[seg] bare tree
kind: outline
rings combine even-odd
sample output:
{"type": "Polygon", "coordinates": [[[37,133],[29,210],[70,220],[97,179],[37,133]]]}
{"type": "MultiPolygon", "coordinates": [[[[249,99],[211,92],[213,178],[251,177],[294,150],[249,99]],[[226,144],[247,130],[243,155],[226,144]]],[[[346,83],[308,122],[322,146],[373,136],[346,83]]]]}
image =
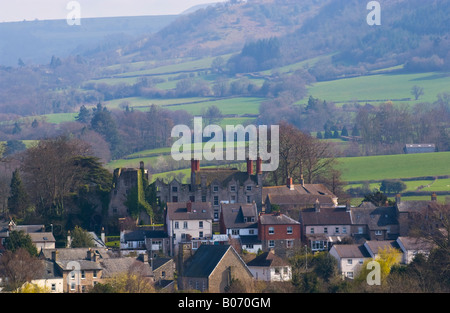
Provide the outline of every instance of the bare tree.
{"type": "Polygon", "coordinates": [[[420,96],[424,95],[424,88],[422,87],[420,87],[416,85],[414,85],[411,90],[411,94],[414,95],[416,101],[417,100],[418,100],[420,96]]]}

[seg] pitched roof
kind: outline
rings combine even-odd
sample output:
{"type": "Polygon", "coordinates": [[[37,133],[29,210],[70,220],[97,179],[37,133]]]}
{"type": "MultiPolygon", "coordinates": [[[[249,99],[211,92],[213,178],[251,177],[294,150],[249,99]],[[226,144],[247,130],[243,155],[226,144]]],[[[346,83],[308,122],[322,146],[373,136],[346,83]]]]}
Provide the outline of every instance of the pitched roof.
{"type": "Polygon", "coordinates": [[[131,231],[124,234],[124,240],[127,241],[142,241],[146,239],[144,238],[167,238],[168,234],[164,231],[158,230],[151,230],[139,229],[137,230],[131,231]]]}
{"type": "Polygon", "coordinates": [[[300,220],[303,225],[348,225],[352,224],[350,212],[347,212],[346,208],[340,207],[321,207],[320,211],[316,212],[314,208],[305,209],[300,212],[300,220]]]}
{"type": "Polygon", "coordinates": [[[142,265],[140,264],[147,265],[141,268],[144,270],[142,273],[145,277],[153,276],[153,273],[148,262],[144,263],[137,258],[129,257],[123,257],[119,258],[114,258],[106,259],[101,261],[101,267],[103,268],[103,272],[102,277],[104,278],[111,277],[115,274],[128,272],[133,265],[142,265]]]}
{"type": "Polygon", "coordinates": [[[263,225],[277,225],[296,224],[301,224],[298,222],[291,218],[286,215],[277,213],[272,213],[274,214],[261,214],[259,218],[260,218],[260,223],[263,225]]]}
{"type": "Polygon", "coordinates": [[[370,255],[364,245],[354,244],[337,244],[333,245],[333,247],[336,251],[340,258],[368,258],[371,256],[370,255]]]}
{"type": "Polygon", "coordinates": [[[396,204],[397,208],[399,212],[418,212],[422,210],[426,210],[429,206],[434,204],[435,202],[436,201],[418,200],[414,200],[410,201],[400,201],[402,202],[396,204]]]}
{"type": "Polygon", "coordinates": [[[212,272],[218,264],[228,250],[232,248],[230,245],[201,245],[197,250],[190,261],[190,264],[185,271],[183,276],[190,277],[208,277],[212,272]]]}
{"type": "Polygon", "coordinates": [[[412,237],[399,236],[397,239],[397,242],[400,242],[406,250],[423,250],[428,251],[432,249],[434,245],[432,242],[424,240],[425,239],[412,237]]]}
{"type": "Polygon", "coordinates": [[[317,199],[323,204],[334,205],[333,198],[338,198],[322,184],[305,184],[303,185],[299,184],[297,185],[293,185],[293,191],[285,185],[281,186],[263,187],[263,200],[265,201],[268,196],[270,203],[274,204],[283,205],[309,205],[314,204],[317,199]]]}
{"type": "Polygon", "coordinates": [[[247,204],[243,204],[237,203],[231,204],[221,204],[221,210],[223,222],[227,229],[236,228],[257,228],[257,208],[255,203],[247,204]],[[252,216],[254,218],[253,223],[251,220],[252,216]],[[244,218],[249,218],[245,222],[244,218]]]}
{"type": "Polygon", "coordinates": [[[188,220],[195,219],[193,220],[204,219],[212,219],[213,215],[212,207],[210,202],[192,202],[192,209],[189,213],[187,209],[187,204],[183,202],[168,202],[167,205],[167,212],[169,219],[174,220],[188,220]]]}
{"type": "Polygon", "coordinates": [[[50,232],[37,232],[35,233],[31,233],[27,234],[31,237],[32,242],[54,242],[56,241],[52,233],[50,232]]]}
{"type": "Polygon", "coordinates": [[[354,225],[367,225],[370,230],[377,230],[386,229],[390,225],[397,225],[398,221],[396,215],[395,207],[377,207],[373,206],[362,206],[351,209],[351,214],[352,220],[354,225]]]}
{"type": "Polygon", "coordinates": [[[200,171],[196,172],[195,181],[196,185],[200,185],[202,181],[202,176],[205,181],[207,186],[211,185],[213,183],[218,182],[224,186],[228,186],[229,182],[233,180],[242,185],[249,179],[253,181],[256,185],[258,181],[257,179],[257,175],[250,175],[246,172],[239,171],[238,169],[232,168],[201,168],[200,171]]]}
{"type": "Polygon", "coordinates": [[[364,244],[373,254],[377,254],[379,250],[380,249],[384,249],[387,247],[395,248],[400,250],[400,246],[398,244],[395,240],[369,240],[370,241],[366,241],[364,244]]]}
{"type": "Polygon", "coordinates": [[[273,250],[267,252],[265,252],[255,258],[249,262],[248,261],[247,266],[252,267],[274,267],[285,266],[289,266],[289,263],[280,257],[275,254],[273,250]]]}

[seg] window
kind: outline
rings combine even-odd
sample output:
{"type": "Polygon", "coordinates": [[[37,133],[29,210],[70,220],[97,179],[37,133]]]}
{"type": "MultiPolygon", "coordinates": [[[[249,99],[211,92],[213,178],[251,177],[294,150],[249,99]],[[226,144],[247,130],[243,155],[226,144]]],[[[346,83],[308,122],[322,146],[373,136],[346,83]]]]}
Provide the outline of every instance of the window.
{"type": "Polygon", "coordinates": [[[53,283],[51,285],[51,291],[56,291],[56,285],[57,284],[53,283]]]}
{"type": "Polygon", "coordinates": [[[195,202],[195,196],[191,196],[189,197],[190,201],[191,202],[195,202]]]}
{"type": "Polygon", "coordinates": [[[353,272],[347,272],[347,277],[349,278],[353,278],[353,272]]]}
{"type": "Polygon", "coordinates": [[[133,241],[128,241],[127,243],[127,247],[130,249],[134,248],[133,241]]]}
{"type": "Polygon", "coordinates": [[[251,185],[247,185],[246,188],[247,191],[252,191],[252,186],[251,185]]]}
{"type": "Polygon", "coordinates": [[[363,259],[359,259],[359,263],[361,266],[364,262],[364,260],[363,259]]]}
{"type": "Polygon", "coordinates": [[[273,240],[269,240],[269,245],[268,243],[269,248],[273,248],[275,245],[275,241],[273,240]]]}
{"type": "Polygon", "coordinates": [[[339,232],[339,227],[336,227],[335,229],[335,233],[339,233],[340,231],[339,232]]]}
{"type": "Polygon", "coordinates": [[[70,279],[74,280],[75,278],[75,273],[73,270],[70,274],[70,279]]]}
{"type": "Polygon", "coordinates": [[[183,228],[186,229],[188,228],[188,223],[189,222],[185,221],[183,223],[183,228]]]}
{"type": "Polygon", "coordinates": [[[342,233],[346,234],[347,232],[347,231],[346,227],[343,227],[342,233]]]}
{"type": "Polygon", "coordinates": [[[93,273],[93,278],[97,278],[97,270],[94,270],[93,273]]]}
{"type": "Polygon", "coordinates": [[[375,235],[379,235],[377,236],[382,235],[382,231],[381,230],[377,230],[376,232],[375,230],[375,235]]]}
{"type": "Polygon", "coordinates": [[[275,234],[274,233],[274,227],[269,227],[268,231],[269,235],[275,234]]]}
{"type": "Polygon", "coordinates": [[[175,221],[174,226],[175,229],[179,229],[179,222],[177,221],[175,221]]]}
{"type": "Polygon", "coordinates": [[[251,229],[248,231],[249,235],[254,235],[255,231],[252,229],[251,229]]]}
{"type": "Polygon", "coordinates": [[[199,234],[199,238],[203,238],[204,236],[204,235],[203,231],[200,231],[199,234]]]}
{"type": "Polygon", "coordinates": [[[251,203],[251,196],[247,196],[246,199],[247,199],[247,203],[251,203]]]}
{"type": "Polygon", "coordinates": [[[363,234],[363,227],[358,227],[358,234],[363,234]]]}
{"type": "Polygon", "coordinates": [[[85,279],[87,277],[85,276],[85,272],[83,269],[81,272],[81,279],[85,279]]]}
{"type": "Polygon", "coordinates": [[[352,261],[354,260],[351,259],[347,259],[347,264],[349,265],[353,264],[352,261]]]}
{"type": "Polygon", "coordinates": [[[314,234],[314,229],[312,226],[310,229],[310,233],[313,234],[314,234]]]}
{"type": "Polygon", "coordinates": [[[236,196],[232,195],[231,198],[230,203],[236,203],[236,196]]]}
{"type": "Polygon", "coordinates": [[[214,196],[213,201],[214,206],[218,206],[219,204],[219,197],[218,196],[214,196]]]}
{"type": "Polygon", "coordinates": [[[294,244],[294,241],[292,240],[286,240],[286,248],[293,248],[294,244]]]}
{"type": "Polygon", "coordinates": [[[177,186],[173,186],[172,188],[172,192],[178,192],[178,187],[177,186]]]}
{"type": "Polygon", "coordinates": [[[287,234],[292,234],[293,233],[293,229],[292,226],[288,226],[287,229],[287,234]]]}
{"type": "Polygon", "coordinates": [[[75,283],[71,283],[70,288],[71,290],[75,290],[76,288],[76,284],[75,283]]]}
{"type": "Polygon", "coordinates": [[[218,192],[219,188],[216,184],[214,187],[213,185],[213,192],[218,192]]]}
{"type": "Polygon", "coordinates": [[[177,196],[173,196],[172,198],[172,202],[178,202],[178,197],[177,196]]]}
{"type": "Polygon", "coordinates": [[[328,234],[328,228],[326,227],[324,227],[324,233],[327,234],[328,234]]]}
{"type": "Polygon", "coordinates": [[[238,229],[232,229],[232,235],[240,235],[240,230],[238,229]]]}
{"type": "Polygon", "coordinates": [[[199,221],[199,228],[203,228],[203,221],[199,221]]]}
{"type": "Polygon", "coordinates": [[[236,187],[237,186],[234,185],[230,186],[230,190],[231,192],[235,192],[236,191],[236,187]]]}
{"type": "Polygon", "coordinates": [[[206,202],[206,195],[202,195],[202,202],[206,202]]]}

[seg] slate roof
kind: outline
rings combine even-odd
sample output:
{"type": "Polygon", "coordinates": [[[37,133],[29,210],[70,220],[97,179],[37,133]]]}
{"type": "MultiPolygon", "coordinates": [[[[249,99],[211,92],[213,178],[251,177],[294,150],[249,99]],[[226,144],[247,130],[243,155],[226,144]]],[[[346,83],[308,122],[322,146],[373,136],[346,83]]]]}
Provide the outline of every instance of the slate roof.
{"type": "Polygon", "coordinates": [[[35,233],[31,233],[27,234],[31,237],[32,242],[54,242],[56,241],[52,233],[50,232],[37,232],[35,233]]]}
{"type": "Polygon", "coordinates": [[[310,208],[303,210],[300,214],[300,221],[304,226],[307,225],[351,225],[352,223],[350,212],[347,212],[345,207],[332,207],[324,208],[326,207],[321,207],[319,212],[316,212],[314,208],[310,208]]]}
{"type": "Polygon", "coordinates": [[[353,208],[352,207],[351,214],[352,220],[354,225],[367,225],[370,230],[379,230],[386,229],[390,225],[397,225],[398,221],[396,215],[396,211],[395,207],[376,207],[372,204],[353,208]]]}
{"type": "Polygon", "coordinates": [[[228,245],[201,245],[194,255],[190,261],[190,264],[183,275],[187,277],[209,277],[209,276],[223,257],[228,250],[232,247],[228,245]]]}
{"type": "Polygon", "coordinates": [[[158,230],[149,230],[139,229],[137,230],[125,233],[124,238],[125,241],[144,241],[146,237],[147,238],[168,238],[168,234],[164,231],[158,230]]]}
{"type": "Polygon", "coordinates": [[[317,199],[321,204],[334,205],[333,198],[337,197],[322,184],[305,184],[303,187],[300,183],[296,185],[294,185],[294,190],[290,190],[287,186],[281,186],[263,187],[263,200],[266,201],[267,196],[271,204],[286,205],[309,205],[314,204],[317,199]]]}
{"type": "Polygon", "coordinates": [[[247,266],[252,267],[272,267],[289,266],[289,263],[284,260],[280,257],[275,254],[273,250],[267,252],[265,252],[258,256],[254,259],[247,263],[247,266]]]}
{"type": "Polygon", "coordinates": [[[115,274],[120,273],[124,273],[128,272],[131,267],[135,264],[142,264],[147,265],[141,268],[145,271],[140,273],[147,277],[153,276],[153,273],[149,263],[144,263],[137,258],[129,257],[122,257],[120,258],[114,258],[106,259],[101,261],[101,265],[103,269],[102,276],[104,278],[112,277],[115,274]]]}
{"type": "Polygon", "coordinates": [[[196,185],[200,185],[203,177],[206,181],[206,187],[216,182],[220,184],[225,187],[233,180],[237,182],[242,186],[248,179],[252,180],[256,185],[258,181],[257,175],[250,175],[246,172],[239,171],[238,169],[231,168],[202,168],[196,172],[195,181],[196,185]]]}
{"type": "Polygon", "coordinates": [[[374,254],[378,254],[378,250],[381,249],[383,249],[387,247],[395,248],[396,249],[401,250],[399,245],[398,244],[395,240],[369,240],[364,243],[372,252],[374,254]]]}
{"type": "Polygon", "coordinates": [[[255,203],[247,204],[233,203],[235,204],[221,204],[221,211],[224,225],[227,229],[238,228],[257,228],[257,221],[258,217],[257,212],[257,208],[255,203]],[[244,217],[248,217],[247,222],[244,221],[244,217]],[[253,223],[251,220],[252,216],[254,219],[253,223]]]}
{"type": "Polygon", "coordinates": [[[260,223],[263,225],[277,225],[296,224],[301,224],[298,222],[284,214],[280,214],[274,213],[276,214],[261,214],[260,217],[260,223]]]}
{"type": "Polygon", "coordinates": [[[421,250],[430,251],[434,246],[433,242],[426,241],[420,238],[410,237],[401,236],[397,238],[397,241],[400,241],[403,246],[407,250],[421,250]]]}
{"type": "Polygon", "coordinates": [[[168,202],[167,205],[167,213],[170,220],[188,220],[195,219],[193,220],[202,219],[213,219],[213,211],[210,202],[192,202],[192,211],[187,213],[187,204],[183,202],[168,202]]]}
{"type": "Polygon", "coordinates": [[[353,244],[337,244],[333,245],[333,247],[336,251],[340,258],[370,258],[370,254],[364,246],[365,245],[353,244]]]}
{"type": "Polygon", "coordinates": [[[413,200],[411,201],[400,201],[402,202],[396,204],[399,212],[418,212],[424,210],[426,210],[429,206],[434,204],[435,202],[436,201],[418,200],[413,200]]]}

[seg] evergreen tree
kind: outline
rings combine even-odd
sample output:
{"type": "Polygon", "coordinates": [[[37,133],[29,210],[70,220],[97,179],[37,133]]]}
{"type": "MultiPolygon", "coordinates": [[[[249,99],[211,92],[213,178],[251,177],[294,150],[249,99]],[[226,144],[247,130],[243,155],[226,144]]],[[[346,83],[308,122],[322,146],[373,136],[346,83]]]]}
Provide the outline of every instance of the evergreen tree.
{"type": "Polygon", "coordinates": [[[17,218],[21,219],[25,217],[28,209],[30,208],[30,203],[29,198],[24,186],[20,177],[19,171],[17,168],[13,173],[10,186],[10,196],[8,199],[8,208],[11,214],[17,218]]]}
{"type": "Polygon", "coordinates": [[[353,127],[351,135],[354,136],[360,136],[360,132],[357,126],[358,125],[354,125],[354,127],[353,127]]]}
{"type": "Polygon", "coordinates": [[[347,129],[346,126],[343,126],[342,130],[341,131],[341,136],[343,136],[347,137],[349,134],[347,129]]]}
{"type": "Polygon", "coordinates": [[[80,108],[79,113],[76,117],[76,120],[79,122],[84,123],[88,123],[90,120],[91,114],[89,110],[83,105],[80,108]]]}
{"type": "Polygon", "coordinates": [[[14,252],[22,248],[26,250],[31,256],[37,256],[38,252],[36,246],[34,245],[30,236],[22,230],[18,231],[11,231],[8,238],[6,238],[5,243],[5,245],[8,251],[14,252]]]}

